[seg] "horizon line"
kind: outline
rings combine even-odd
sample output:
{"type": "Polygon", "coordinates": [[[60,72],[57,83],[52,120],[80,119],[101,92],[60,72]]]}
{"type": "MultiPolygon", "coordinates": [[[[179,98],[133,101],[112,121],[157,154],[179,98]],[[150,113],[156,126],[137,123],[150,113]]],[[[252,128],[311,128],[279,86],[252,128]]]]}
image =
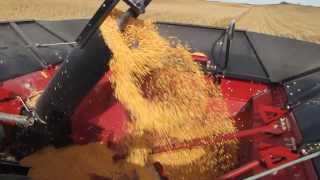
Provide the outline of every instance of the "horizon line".
{"type": "Polygon", "coordinates": [[[293,5],[308,6],[316,7],[320,7],[320,3],[319,5],[315,4],[308,4],[296,2],[281,1],[279,2],[261,3],[257,2],[259,3],[251,2],[239,2],[236,0],[207,0],[209,2],[215,2],[232,3],[244,4],[253,5],[277,5],[286,4],[291,5],[289,4],[293,5]]]}

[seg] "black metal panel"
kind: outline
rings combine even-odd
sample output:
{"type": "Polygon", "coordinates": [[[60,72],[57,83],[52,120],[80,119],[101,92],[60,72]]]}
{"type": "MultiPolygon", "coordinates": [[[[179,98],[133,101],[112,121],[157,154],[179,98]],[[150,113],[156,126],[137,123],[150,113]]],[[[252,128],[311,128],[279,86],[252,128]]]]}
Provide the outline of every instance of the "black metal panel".
{"type": "Polygon", "coordinates": [[[108,16],[114,8],[119,2],[121,0],[104,0],[104,1],[94,15],[89,21],[79,35],[76,40],[79,46],[84,47],[91,38],[99,29],[99,28],[104,21],[108,16]]]}
{"type": "MultiPolygon", "coordinates": [[[[0,35],[1,39],[0,48],[0,81],[14,78],[43,68],[48,65],[61,63],[73,46],[67,45],[56,45],[44,47],[38,47],[35,45],[44,43],[48,44],[64,42],[64,38],[54,34],[51,30],[45,27],[34,21],[23,21],[25,22],[13,23],[9,22],[0,24],[0,35]]],[[[60,26],[69,27],[69,20],[64,22],[59,22],[60,26]]],[[[77,32],[66,32],[70,34],[77,32]]],[[[79,24],[76,20],[75,24],[79,24]]],[[[54,24],[57,22],[52,22],[50,23],[54,24]]]]}
{"type": "MultiPolygon", "coordinates": [[[[48,29],[42,27],[42,26],[38,25],[38,23],[33,22],[31,23],[20,23],[19,26],[28,38],[29,37],[32,44],[49,44],[60,43],[62,38],[60,38],[56,36],[49,32],[48,33],[48,29]]],[[[58,45],[60,46],[55,46],[43,47],[35,48],[35,51],[47,65],[60,63],[66,56],[71,48],[69,45],[58,45]]]]}
{"type": "MultiPolygon", "coordinates": [[[[0,81],[8,80],[28,73],[43,69],[43,67],[29,48],[17,47],[12,47],[7,49],[0,49],[0,81]]],[[[39,48],[37,52],[43,57],[44,57],[47,64],[58,64],[67,56],[68,48],[64,48],[60,46],[61,47],[55,47],[39,48]]]]}
{"type": "Polygon", "coordinates": [[[264,71],[258,60],[258,58],[255,53],[247,38],[246,37],[245,32],[235,32],[234,37],[232,41],[230,49],[229,62],[228,62],[225,75],[231,74],[240,78],[242,77],[245,79],[255,80],[260,81],[264,81],[268,82],[268,78],[266,73],[264,71]]]}
{"type": "Polygon", "coordinates": [[[14,175],[4,174],[0,174],[0,179],[3,180],[31,180],[31,178],[24,176],[14,175]]]}
{"type": "Polygon", "coordinates": [[[17,36],[17,35],[13,30],[8,23],[6,24],[0,24],[0,40],[1,38],[0,45],[0,49],[3,49],[5,47],[22,46],[25,45],[25,44],[22,39],[17,36]]]}
{"type": "Polygon", "coordinates": [[[57,37],[49,33],[48,32],[46,29],[41,27],[41,26],[34,22],[31,22],[27,23],[17,23],[23,32],[29,37],[32,42],[37,43],[57,43],[62,41],[57,37]]]}
{"type": "Polygon", "coordinates": [[[292,106],[296,106],[303,103],[309,99],[315,96],[320,93],[320,71],[298,78],[294,79],[283,84],[286,90],[288,98],[288,105],[292,106]]]}
{"type": "MultiPolygon", "coordinates": [[[[319,120],[320,114],[320,72],[315,72],[315,73],[286,82],[284,85],[288,98],[288,103],[291,107],[297,123],[301,134],[303,138],[303,144],[308,143],[320,142],[320,132],[319,134],[320,126],[320,118],[319,120]]],[[[320,157],[312,160],[315,168],[319,176],[320,174],[320,157]]]]}
{"type": "Polygon", "coordinates": [[[25,33],[17,23],[13,22],[9,22],[10,27],[14,30],[14,31],[24,42],[29,49],[30,47],[30,49],[33,54],[35,58],[43,68],[47,66],[48,65],[45,61],[41,55],[40,56],[35,45],[32,41],[29,36],[25,34],[25,33]]]}
{"type": "MultiPolygon", "coordinates": [[[[228,65],[225,71],[224,70],[224,75],[241,79],[246,79],[267,82],[269,81],[268,77],[260,63],[257,56],[256,56],[255,52],[247,38],[244,31],[236,31],[233,39],[231,45],[229,61],[228,65]]],[[[181,24],[161,23],[157,23],[158,29],[161,35],[169,39],[177,42],[181,42],[191,48],[192,51],[199,51],[204,53],[213,58],[212,51],[213,46],[217,43],[219,38],[224,33],[224,29],[202,26],[198,26],[181,24]]],[[[218,63],[222,59],[213,59],[218,63]]]]}
{"type": "Polygon", "coordinates": [[[304,103],[300,105],[293,109],[293,112],[295,116],[297,122],[300,129],[301,135],[302,133],[304,143],[307,143],[320,141],[320,132],[319,134],[320,126],[320,119],[319,121],[320,113],[320,92],[318,95],[308,100],[304,103]]]}
{"type": "Polygon", "coordinates": [[[58,46],[42,47],[40,47],[38,48],[38,52],[41,56],[45,58],[45,62],[48,64],[56,64],[60,63],[65,59],[68,54],[72,49],[66,45],[62,45],[58,46]]]}
{"type": "MultiPolygon", "coordinates": [[[[251,32],[237,31],[231,44],[229,68],[225,71],[225,75],[235,77],[242,79],[263,81],[277,83],[296,78],[298,76],[320,68],[320,45],[286,38],[282,38],[268,35],[251,32]],[[248,36],[246,41],[244,35],[248,36]]],[[[190,46],[192,51],[200,51],[208,55],[212,58],[211,53],[211,49],[213,45],[217,40],[223,31],[223,29],[208,27],[181,24],[163,23],[157,23],[161,35],[170,39],[182,42],[190,46]]]]}
{"type": "MultiPolygon", "coordinates": [[[[236,31],[234,38],[231,45],[230,56],[230,61],[227,69],[225,75],[242,79],[246,79],[267,82],[281,82],[288,79],[293,79],[301,74],[320,67],[320,61],[317,60],[320,55],[320,45],[289,39],[276,37],[255,33],[240,31],[236,31]]],[[[161,35],[172,40],[180,41],[190,47],[192,51],[200,51],[205,53],[211,57],[211,49],[225,29],[223,29],[201,26],[165,23],[157,23],[158,28],[161,35]]],[[[35,43],[51,43],[71,41],[75,41],[75,39],[89,20],[67,20],[65,21],[41,21],[36,23],[30,21],[17,23],[28,37],[35,43]]],[[[30,50],[24,50],[27,54],[20,52],[17,46],[26,48],[25,43],[12,29],[6,22],[0,25],[0,38],[1,36],[0,51],[6,56],[12,57],[16,55],[6,53],[1,47],[16,48],[15,51],[19,54],[24,54],[27,56],[32,57],[30,50]]],[[[72,48],[69,44],[51,47],[44,47],[37,50],[37,53],[40,54],[47,64],[55,64],[60,62],[72,48]]],[[[3,70],[0,76],[0,80],[5,80],[25,73],[32,72],[38,69],[38,65],[34,56],[32,61],[31,58],[27,58],[25,64],[25,68],[15,68],[5,67],[7,70],[3,70]]],[[[14,58],[10,58],[10,61],[16,61],[18,62],[6,62],[5,64],[18,64],[19,61],[14,58]]],[[[0,64],[0,70],[5,68],[0,64]]]]}
{"type": "Polygon", "coordinates": [[[259,33],[247,32],[248,36],[253,44],[258,54],[261,59],[263,64],[267,70],[269,75],[272,82],[281,82],[294,77],[300,74],[316,69],[320,67],[320,45],[312,43],[285,38],[282,38],[260,34],[259,33]]]}
{"type": "Polygon", "coordinates": [[[164,37],[174,41],[180,42],[190,48],[193,52],[197,51],[202,52],[208,55],[212,58],[211,55],[211,49],[215,43],[224,31],[223,29],[218,29],[201,26],[186,25],[182,24],[161,23],[157,23],[158,30],[160,34],[164,37]]]}
{"type": "Polygon", "coordinates": [[[38,70],[40,70],[42,67],[39,63],[35,58],[31,52],[30,49],[19,47],[10,47],[12,48],[5,49],[1,49],[0,52],[0,81],[2,81],[16,77],[38,70]]]}
{"type": "Polygon", "coordinates": [[[56,21],[38,21],[38,23],[54,33],[68,41],[75,41],[77,37],[88,22],[88,20],[86,19],[80,19],[76,20],[72,20],[56,21]]]}
{"type": "Polygon", "coordinates": [[[28,167],[21,166],[18,162],[14,162],[8,161],[0,160],[0,174],[8,174],[19,175],[26,176],[28,173],[30,168],[28,167]]]}

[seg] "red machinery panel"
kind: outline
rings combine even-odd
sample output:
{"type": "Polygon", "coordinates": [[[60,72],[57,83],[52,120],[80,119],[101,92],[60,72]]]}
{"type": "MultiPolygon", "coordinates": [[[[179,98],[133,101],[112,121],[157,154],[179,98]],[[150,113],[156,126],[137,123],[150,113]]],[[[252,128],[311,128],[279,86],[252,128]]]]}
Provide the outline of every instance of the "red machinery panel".
{"type": "MultiPolygon", "coordinates": [[[[224,135],[224,138],[239,138],[240,146],[238,165],[235,169],[223,176],[226,179],[236,179],[246,177],[277,166],[284,163],[298,158],[297,154],[293,153],[302,138],[299,132],[293,116],[284,106],[286,102],[286,96],[282,88],[250,81],[242,81],[234,79],[222,78],[220,82],[221,91],[231,115],[235,120],[239,132],[233,135],[224,135]]],[[[115,99],[109,80],[109,74],[107,73],[82,101],[72,116],[72,137],[75,143],[83,144],[94,141],[113,142],[119,142],[126,132],[126,123],[128,115],[124,107],[115,99]]],[[[16,98],[19,97],[25,102],[35,92],[40,92],[45,89],[49,81],[56,72],[56,67],[52,67],[46,70],[39,71],[14,79],[4,82],[0,87],[0,107],[1,111],[15,114],[19,114],[23,108],[22,103],[16,98]]],[[[308,161],[277,172],[277,174],[263,178],[266,179],[317,179],[311,162],[308,161]]],[[[199,145],[198,141],[194,139],[193,143],[199,145]]],[[[212,139],[207,140],[214,143],[212,139]]]]}

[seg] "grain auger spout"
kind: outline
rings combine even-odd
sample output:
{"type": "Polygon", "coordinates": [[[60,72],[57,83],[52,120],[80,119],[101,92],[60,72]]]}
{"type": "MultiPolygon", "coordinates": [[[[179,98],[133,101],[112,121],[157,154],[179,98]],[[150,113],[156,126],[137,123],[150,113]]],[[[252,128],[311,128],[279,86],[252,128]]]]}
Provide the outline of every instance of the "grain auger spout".
{"type": "MultiPolygon", "coordinates": [[[[79,103],[87,94],[91,89],[101,78],[105,73],[108,68],[108,63],[112,57],[112,52],[104,41],[99,31],[99,27],[110,14],[120,0],[105,0],[96,13],[89,21],[76,40],[77,46],[67,57],[61,65],[59,70],[55,76],[50,82],[36,106],[36,110],[40,117],[47,123],[46,127],[47,131],[38,146],[46,145],[52,142],[57,145],[62,145],[68,143],[68,137],[70,126],[70,117],[79,103]]],[[[130,17],[136,17],[145,12],[145,8],[150,2],[150,0],[125,0],[126,4],[128,4],[129,8],[121,17],[119,20],[119,27],[123,28],[130,17]]]]}

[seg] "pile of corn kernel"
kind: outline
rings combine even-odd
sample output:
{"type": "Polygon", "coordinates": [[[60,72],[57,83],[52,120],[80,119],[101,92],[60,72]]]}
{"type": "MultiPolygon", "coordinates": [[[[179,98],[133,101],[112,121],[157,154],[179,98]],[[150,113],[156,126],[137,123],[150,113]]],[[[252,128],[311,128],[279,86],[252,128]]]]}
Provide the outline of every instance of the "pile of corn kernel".
{"type": "Polygon", "coordinates": [[[231,133],[237,131],[227,111],[218,88],[212,83],[207,81],[199,67],[193,60],[190,52],[183,46],[177,43],[173,44],[161,37],[152,22],[142,21],[131,19],[123,32],[118,31],[116,18],[119,12],[115,12],[106,19],[101,28],[102,35],[113,53],[113,58],[109,65],[112,75],[111,79],[116,97],[127,109],[130,113],[128,136],[123,142],[128,150],[128,154],[125,160],[118,163],[112,163],[109,158],[101,156],[112,156],[111,151],[102,148],[97,144],[82,146],[76,146],[58,150],[48,149],[27,158],[25,162],[35,167],[31,172],[33,179],[90,179],[88,174],[94,172],[101,175],[118,179],[120,172],[130,172],[133,168],[137,172],[139,179],[150,179],[150,168],[154,162],[160,162],[164,167],[166,176],[170,179],[191,179],[213,179],[217,178],[234,165],[236,160],[237,142],[233,140],[197,148],[167,152],[159,154],[151,154],[152,146],[165,145],[186,140],[203,137],[214,137],[226,133],[231,133]],[[52,178],[48,175],[39,177],[40,170],[45,171],[45,166],[40,166],[39,161],[50,161],[50,158],[63,163],[71,163],[72,170],[55,165],[46,168],[57,174],[52,178]],[[216,103],[213,109],[208,104],[216,103]]]}

